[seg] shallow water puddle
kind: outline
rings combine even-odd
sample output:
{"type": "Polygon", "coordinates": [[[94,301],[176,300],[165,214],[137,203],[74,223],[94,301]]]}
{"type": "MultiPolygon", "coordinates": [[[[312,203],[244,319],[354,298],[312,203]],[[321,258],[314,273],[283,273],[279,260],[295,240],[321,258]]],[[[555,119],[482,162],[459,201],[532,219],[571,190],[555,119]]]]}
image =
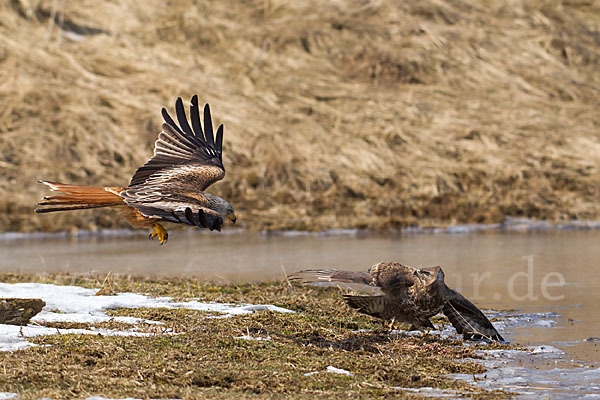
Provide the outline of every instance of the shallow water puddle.
{"type": "Polygon", "coordinates": [[[600,369],[587,363],[570,362],[564,358],[565,352],[552,346],[534,346],[523,351],[513,350],[489,350],[477,352],[486,358],[484,365],[489,369],[486,373],[478,375],[456,374],[450,376],[459,379],[463,379],[477,386],[487,389],[500,389],[515,393],[519,399],[557,398],[563,399],[600,398],[600,369]]]}
{"type": "MultiPolygon", "coordinates": [[[[574,359],[566,352],[550,344],[527,345],[523,350],[480,350],[475,352],[484,357],[484,361],[475,360],[482,363],[489,369],[485,373],[477,375],[461,374],[449,375],[453,378],[465,380],[472,384],[490,390],[499,389],[515,393],[517,399],[555,398],[560,399],[600,398],[600,370],[596,363],[574,359]]],[[[525,313],[512,312],[508,313],[488,313],[488,316],[498,318],[495,324],[506,337],[511,330],[516,331],[538,327],[549,329],[554,329],[561,319],[561,315],[553,312],[543,313],[525,313]]],[[[516,345],[520,343],[513,340],[516,345]]]]}

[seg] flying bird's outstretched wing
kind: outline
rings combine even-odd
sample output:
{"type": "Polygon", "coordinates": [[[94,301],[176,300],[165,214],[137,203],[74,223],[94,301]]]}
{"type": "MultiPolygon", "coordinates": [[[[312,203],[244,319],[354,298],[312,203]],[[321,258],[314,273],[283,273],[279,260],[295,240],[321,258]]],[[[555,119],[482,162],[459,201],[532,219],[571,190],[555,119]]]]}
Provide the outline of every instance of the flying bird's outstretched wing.
{"type": "Polygon", "coordinates": [[[175,105],[177,124],[163,107],[162,114],[165,122],[155,144],[153,156],[135,172],[128,187],[81,186],[47,181],[38,181],[59,194],[44,197],[35,211],[40,213],[108,207],[118,209],[123,217],[135,228],[149,227],[155,231],[148,237],[157,237],[162,245],[167,242],[168,232],[159,222],[166,221],[191,225],[220,231],[225,216],[235,223],[236,217],[232,206],[226,200],[204,191],[213,183],[225,177],[222,156],[223,128],[221,124],[214,135],[209,105],[205,105],[203,113],[203,127],[200,121],[200,111],[196,94],[191,100],[190,111],[190,122],[188,122],[182,100],[178,98],[175,105]]]}
{"type": "Polygon", "coordinates": [[[175,106],[178,125],[163,107],[162,114],[165,122],[155,144],[154,155],[134,174],[128,187],[121,194],[127,204],[134,208],[146,217],[157,217],[169,221],[219,229],[223,219],[207,206],[209,199],[203,192],[208,186],[226,176],[222,160],[223,125],[218,126],[216,137],[213,133],[212,121],[209,106],[204,106],[204,130],[200,121],[200,114],[197,95],[191,99],[190,112],[191,127],[187,119],[182,100],[178,98],[175,106]]]}
{"type": "Polygon", "coordinates": [[[499,334],[487,317],[473,304],[458,292],[448,288],[451,292],[451,298],[447,301],[442,310],[458,333],[463,335],[464,339],[473,340],[488,339],[498,341],[504,341],[503,337],[499,334]]]}

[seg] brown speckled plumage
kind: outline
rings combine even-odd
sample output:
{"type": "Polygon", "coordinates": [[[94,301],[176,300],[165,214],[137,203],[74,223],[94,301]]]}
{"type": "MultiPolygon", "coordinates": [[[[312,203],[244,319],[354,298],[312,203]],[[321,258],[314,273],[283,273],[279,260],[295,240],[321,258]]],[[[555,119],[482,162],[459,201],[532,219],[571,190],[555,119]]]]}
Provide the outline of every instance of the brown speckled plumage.
{"type": "Polygon", "coordinates": [[[393,262],[382,262],[373,266],[366,272],[355,272],[336,270],[304,270],[292,275],[291,280],[299,280],[305,283],[326,282],[338,282],[370,286],[379,289],[381,293],[373,295],[347,294],[343,298],[349,306],[363,313],[385,320],[394,320],[411,323],[415,329],[434,328],[429,318],[441,312],[445,314],[458,332],[468,339],[476,339],[485,338],[495,340],[504,340],[488,319],[479,309],[460,294],[447,286],[444,281],[444,273],[440,266],[418,269],[393,262]]]}

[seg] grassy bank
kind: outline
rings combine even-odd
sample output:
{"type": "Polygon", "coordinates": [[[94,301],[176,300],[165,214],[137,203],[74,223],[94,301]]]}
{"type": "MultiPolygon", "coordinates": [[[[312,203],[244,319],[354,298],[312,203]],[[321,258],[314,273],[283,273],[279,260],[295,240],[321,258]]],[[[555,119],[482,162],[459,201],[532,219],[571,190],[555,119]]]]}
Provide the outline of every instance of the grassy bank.
{"type": "Polygon", "coordinates": [[[467,0],[461,1],[408,0],[403,2],[356,0],[330,2],[252,1],[93,1],[11,0],[0,4],[0,169],[0,230],[20,231],[115,227],[121,220],[102,211],[36,216],[31,209],[44,190],[34,183],[39,178],[82,184],[126,185],[131,175],[149,156],[161,123],[160,107],[172,108],[177,95],[189,99],[194,92],[211,105],[216,122],[225,124],[224,157],[228,176],[214,187],[214,192],[229,199],[238,211],[240,224],[249,229],[322,229],[344,227],[390,228],[413,224],[436,225],[463,222],[496,222],[509,215],[548,219],[599,219],[600,163],[600,48],[599,43],[600,9],[597,2],[584,0],[515,2],[467,0]]]}
{"type": "Polygon", "coordinates": [[[192,280],[166,279],[156,280],[122,276],[106,281],[94,276],[52,275],[38,276],[3,274],[0,278],[3,282],[39,282],[97,287],[102,286],[105,293],[130,291],[185,300],[192,298],[206,301],[274,304],[293,310],[295,314],[262,312],[225,318],[209,318],[200,311],[159,309],[118,309],[108,312],[112,315],[140,317],[166,323],[160,326],[139,324],[137,328],[155,333],[148,337],[126,337],[59,334],[61,328],[131,328],[127,324],[112,322],[98,324],[64,323],[47,324],[57,328],[57,335],[37,337],[33,342],[41,346],[13,352],[0,352],[0,391],[20,393],[20,399],[54,398],[84,398],[95,394],[111,398],[278,398],[285,396],[296,398],[359,398],[379,396],[411,397],[400,388],[428,387],[457,390],[475,398],[505,398],[505,393],[485,391],[446,377],[447,373],[482,373],[482,365],[462,359],[477,356],[459,341],[443,340],[429,335],[415,336],[393,335],[378,322],[349,310],[343,303],[337,291],[288,286],[287,282],[220,286],[192,280]],[[352,372],[351,376],[324,372],[329,365],[352,372]],[[261,341],[236,338],[244,335],[271,339],[261,341]],[[167,328],[178,334],[167,334],[167,328]]]}

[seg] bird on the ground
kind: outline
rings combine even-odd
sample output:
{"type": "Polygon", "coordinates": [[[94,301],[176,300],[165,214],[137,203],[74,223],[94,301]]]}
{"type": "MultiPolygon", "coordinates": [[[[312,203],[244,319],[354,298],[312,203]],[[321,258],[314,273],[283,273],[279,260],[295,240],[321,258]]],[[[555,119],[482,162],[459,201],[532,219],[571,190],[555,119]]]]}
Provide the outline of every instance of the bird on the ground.
{"type": "Polygon", "coordinates": [[[161,245],[167,241],[168,235],[167,231],[160,222],[182,223],[212,230],[220,230],[225,217],[236,223],[236,217],[232,205],[222,198],[204,191],[213,183],[224,178],[225,174],[222,158],[223,125],[220,125],[214,135],[209,105],[205,105],[203,113],[203,128],[200,119],[200,110],[198,104],[198,98],[195,94],[191,99],[190,112],[191,127],[187,119],[182,99],[178,97],[175,106],[178,125],[163,107],[162,112],[164,123],[155,143],[154,154],[144,165],[138,168],[127,187],[104,187],[72,185],[42,180],[37,182],[47,185],[51,190],[61,193],[43,198],[35,212],[40,213],[108,207],[119,209],[124,218],[135,228],[150,228],[154,231],[148,236],[152,239],[157,237],[161,245]]]}
{"type": "Polygon", "coordinates": [[[313,284],[319,282],[336,282],[368,286],[371,289],[375,289],[379,292],[373,295],[355,294],[345,294],[343,297],[348,306],[368,315],[388,321],[396,321],[410,323],[411,329],[435,328],[429,319],[440,312],[444,313],[458,333],[468,340],[484,340],[505,341],[489,320],[477,307],[458,292],[445,285],[443,269],[439,266],[419,269],[393,262],[381,262],[371,267],[367,272],[355,272],[329,269],[325,270],[302,270],[290,276],[290,280],[296,280],[306,284],[313,284]]]}

